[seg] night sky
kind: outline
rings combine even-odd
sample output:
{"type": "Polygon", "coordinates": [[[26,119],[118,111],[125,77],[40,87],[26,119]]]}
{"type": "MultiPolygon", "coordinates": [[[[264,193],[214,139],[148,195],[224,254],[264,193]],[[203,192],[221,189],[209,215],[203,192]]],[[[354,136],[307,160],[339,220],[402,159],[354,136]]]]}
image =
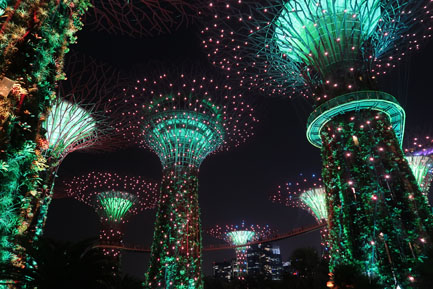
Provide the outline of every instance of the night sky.
{"type": "MultiPolygon", "coordinates": [[[[301,173],[308,176],[314,173],[320,173],[321,163],[319,150],[308,143],[305,134],[306,120],[310,109],[303,99],[288,100],[276,97],[258,101],[259,97],[251,93],[246,96],[254,103],[260,103],[257,114],[261,121],[257,127],[256,134],[240,147],[208,157],[201,165],[199,179],[199,196],[203,231],[217,224],[239,224],[243,219],[248,223],[263,225],[267,224],[282,233],[301,226],[314,224],[314,218],[304,211],[271,203],[267,195],[279,185],[294,179],[301,173]]],[[[108,35],[84,30],[78,34],[78,44],[71,49],[94,57],[125,71],[138,64],[145,72],[149,61],[166,61],[170,63],[180,63],[190,61],[202,61],[206,67],[206,57],[200,47],[199,28],[194,26],[169,35],[147,39],[133,39],[108,35]]],[[[422,53],[418,53],[382,80],[383,90],[396,96],[407,111],[406,135],[433,133],[432,124],[433,90],[431,68],[433,64],[433,42],[423,47],[422,53]]],[[[60,166],[58,183],[66,176],[81,175],[93,170],[109,171],[141,176],[159,181],[161,177],[161,165],[156,155],[147,150],[132,147],[110,153],[91,154],[76,152],[69,155],[60,166]]],[[[73,199],[54,199],[49,211],[45,235],[55,239],[75,241],[97,236],[99,228],[98,218],[91,208],[73,199]]],[[[155,209],[132,217],[126,228],[125,243],[151,247],[155,209]]],[[[281,248],[283,260],[287,260],[294,249],[309,246],[319,249],[320,238],[319,231],[278,242],[281,248]]],[[[123,253],[122,264],[124,271],[142,278],[147,267],[149,253],[123,253]]],[[[234,257],[234,251],[204,252],[203,266],[205,275],[211,275],[211,262],[229,260],[234,257]]],[[[203,232],[203,246],[223,243],[209,236],[203,232]]],[[[150,71],[142,77],[153,75],[150,71]]]]}

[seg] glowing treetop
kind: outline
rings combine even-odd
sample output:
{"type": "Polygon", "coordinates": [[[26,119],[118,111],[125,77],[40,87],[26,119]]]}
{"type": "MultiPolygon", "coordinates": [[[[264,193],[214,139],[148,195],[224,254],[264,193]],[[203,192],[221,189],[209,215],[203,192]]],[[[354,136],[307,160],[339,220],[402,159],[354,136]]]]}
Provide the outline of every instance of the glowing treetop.
{"type": "Polygon", "coordinates": [[[57,159],[62,159],[68,154],[76,150],[88,148],[97,142],[99,135],[103,128],[97,126],[101,123],[103,123],[103,119],[99,118],[95,114],[93,117],[91,110],[87,110],[78,103],[58,98],[53,105],[51,110],[42,126],[46,131],[46,137],[48,144],[46,151],[57,159]]]}
{"type": "Polygon", "coordinates": [[[142,210],[155,208],[157,202],[158,196],[157,184],[149,182],[139,177],[122,176],[115,173],[92,172],[86,175],[75,177],[64,183],[66,193],[78,200],[88,205],[93,207],[100,216],[102,222],[107,222],[113,225],[122,224],[127,221],[128,216],[136,214],[142,210]]]}
{"type": "Polygon", "coordinates": [[[433,139],[429,136],[419,138],[413,138],[410,143],[408,143],[404,151],[405,151],[406,157],[412,170],[417,182],[423,194],[427,196],[430,188],[431,183],[433,179],[433,139]]]}
{"type": "Polygon", "coordinates": [[[154,80],[145,79],[137,82],[136,86],[130,97],[124,101],[134,106],[135,110],[127,110],[123,116],[128,123],[123,133],[127,139],[136,139],[139,144],[152,150],[158,155],[164,168],[198,168],[204,159],[210,154],[221,150],[225,150],[232,146],[237,146],[253,134],[253,126],[257,121],[253,114],[253,108],[244,102],[242,95],[226,84],[218,82],[211,77],[203,76],[194,78],[183,74],[174,74],[170,76],[164,74],[154,80]]]}
{"type": "Polygon", "coordinates": [[[264,226],[256,225],[245,225],[245,222],[242,222],[240,226],[238,225],[226,225],[224,228],[218,225],[213,228],[209,230],[209,234],[217,239],[221,239],[235,246],[244,245],[251,242],[263,239],[265,239],[274,233],[268,225],[264,226]]]}
{"type": "Polygon", "coordinates": [[[228,243],[232,245],[237,246],[235,250],[236,252],[236,261],[234,265],[233,271],[235,276],[240,279],[244,279],[244,275],[246,275],[248,271],[247,258],[247,252],[248,246],[241,246],[257,240],[264,239],[270,236],[274,232],[267,226],[251,225],[247,226],[243,221],[240,226],[236,225],[226,225],[225,228],[217,225],[213,228],[209,230],[209,234],[216,238],[224,240],[228,243]]]}
{"type": "Polygon", "coordinates": [[[206,27],[202,30],[204,46],[209,49],[208,55],[214,65],[237,74],[242,78],[245,86],[256,86],[270,94],[291,96],[302,89],[307,97],[312,97],[316,104],[320,104],[346,90],[353,91],[364,89],[371,85],[371,79],[395,65],[395,61],[401,60],[409,51],[418,49],[421,40],[431,37],[431,1],[426,0],[273,0],[255,1],[251,0],[237,1],[226,1],[214,0],[209,5],[212,17],[206,18],[206,27]]]}
{"type": "Polygon", "coordinates": [[[53,101],[51,110],[50,110],[41,126],[46,130],[46,142],[43,146],[45,153],[49,158],[58,161],[63,160],[69,153],[79,150],[109,150],[121,145],[122,138],[116,137],[116,132],[113,126],[113,119],[106,113],[107,107],[104,98],[108,98],[118,86],[123,84],[120,73],[105,64],[100,63],[89,57],[80,56],[74,53],[67,57],[66,73],[68,78],[60,83],[58,93],[58,97],[53,101]]]}
{"type": "Polygon", "coordinates": [[[316,220],[319,223],[327,220],[328,214],[326,204],[326,194],[325,189],[322,184],[322,180],[313,174],[311,178],[304,177],[301,173],[299,180],[285,183],[283,186],[278,186],[278,190],[269,197],[274,202],[281,203],[289,207],[297,207],[308,211],[316,220]]]}
{"type": "MultiPolygon", "coordinates": [[[[139,177],[135,177],[121,176],[115,173],[92,172],[86,175],[73,177],[71,180],[64,182],[66,194],[94,208],[96,213],[99,215],[102,227],[100,233],[100,240],[103,244],[118,245],[123,244],[123,225],[128,221],[130,216],[136,214],[145,209],[151,209],[156,206],[158,198],[158,193],[157,184],[149,182],[139,177]]],[[[114,249],[103,249],[104,254],[118,257],[121,251],[114,249]]]]}

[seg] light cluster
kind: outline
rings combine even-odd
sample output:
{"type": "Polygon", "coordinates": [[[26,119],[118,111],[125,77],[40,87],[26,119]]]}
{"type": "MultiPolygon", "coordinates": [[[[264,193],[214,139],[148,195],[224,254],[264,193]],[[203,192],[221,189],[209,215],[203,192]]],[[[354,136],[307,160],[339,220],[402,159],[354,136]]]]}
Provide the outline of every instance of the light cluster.
{"type": "MultiPolygon", "coordinates": [[[[100,219],[102,225],[100,237],[100,241],[104,244],[122,244],[123,240],[123,225],[128,221],[130,216],[136,214],[145,209],[151,209],[156,207],[159,198],[158,184],[147,181],[140,177],[123,176],[115,173],[101,172],[92,172],[82,176],[76,176],[64,182],[64,189],[68,196],[72,197],[94,208],[100,219]]],[[[119,251],[115,249],[104,249],[105,254],[110,254],[115,257],[119,255],[119,251]]]]}
{"type": "Polygon", "coordinates": [[[145,288],[203,288],[201,265],[201,229],[198,199],[198,174],[201,163],[208,155],[237,146],[253,135],[252,131],[257,121],[252,107],[245,102],[243,96],[225,80],[214,78],[210,76],[194,76],[181,73],[168,73],[152,79],[148,78],[138,81],[133,89],[124,91],[125,96],[120,99],[111,99],[112,106],[123,108],[119,131],[125,138],[153,151],[160,159],[163,169],[163,177],[161,187],[161,199],[157,213],[150,265],[146,275],[145,288]]]}
{"type": "Polygon", "coordinates": [[[245,279],[245,275],[248,273],[247,252],[248,246],[242,246],[254,241],[260,240],[264,240],[269,237],[275,233],[268,225],[264,226],[256,225],[246,225],[244,221],[239,225],[227,225],[223,227],[216,225],[215,227],[208,230],[208,233],[215,238],[223,240],[232,245],[238,246],[235,248],[236,252],[236,262],[233,270],[236,277],[241,280],[245,279]]]}

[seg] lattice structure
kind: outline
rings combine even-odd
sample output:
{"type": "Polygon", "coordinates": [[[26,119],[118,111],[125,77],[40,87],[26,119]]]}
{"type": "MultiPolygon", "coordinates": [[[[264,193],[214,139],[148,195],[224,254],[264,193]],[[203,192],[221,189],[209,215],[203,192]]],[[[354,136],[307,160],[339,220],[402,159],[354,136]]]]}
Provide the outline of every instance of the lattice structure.
{"type": "MultiPolygon", "coordinates": [[[[69,197],[73,197],[79,201],[91,206],[99,216],[101,224],[100,241],[103,244],[108,244],[119,245],[123,244],[124,226],[129,220],[131,216],[136,214],[145,209],[152,209],[157,205],[158,197],[158,184],[147,181],[140,177],[132,177],[121,175],[114,173],[92,172],[82,176],[74,177],[64,182],[64,188],[69,197]]],[[[119,257],[120,251],[115,249],[104,249],[104,253],[115,258],[119,257]]]]}
{"type": "Polygon", "coordinates": [[[383,0],[294,0],[234,1],[215,1],[210,4],[211,16],[206,18],[206,27],[202,31],[203,43],[213,64],[240,78],[244,87],[257,88],[266,94],[290,97],[299,91],[314,103],[314,110],[308,119],[307,136],[312,144],[321,148],[323,163],[323,179],[327,195],[331,248],[330,271],[338,264],[353,264],[371,276],[378,276],[383,285],[391,288],[411,286],[416,277],[415,267],[424,252],[425,242],[430,243],[433,236],[433,221],[429,207],[418,186],[401,148],[406,114],[394,97],[377,90],[376,79],[412,51],[418,49],[421,42],[431,37],[432,2],[428,0],[417,1],[383,0]]]}
{"type": "MultiPolygon", "coordinates": [[[[274,233],[268,225],[264,226],[256,225],[245,225],[245,222],[242,222],[240,226],[238,225],[227,225],[223,227],[218,225],[211,229],[207,232],[214,237],[225,241],[230,244],[238,246],[246,244],[261,239],[265,239],[274,233]]],[[[233,277],[237,278],[240,280],[244,280],[248,272],[247,252],[248,246],[244,246],[242,247],[236,247],[236,261],[233,267],[233,277]]]]}
{"type": "MultiPolygon", "coordinates": [[[[322,179],[314,174],[310,177],[300,174],[297,179],[279,186],[276,191],[270,194],[270,200],[273,202],[282,204],[288,207],[297,208],[301,208],[309,212],[314,217],[318,224],[328,221],[328,214],[326,202],[326,192],[322,183],[322,179]]],[[[330,244],[328,238],[328,227],[321,229],[322,242],[321,244],[324,250],[323,255],[324,259],[329,257],[328,253],[330,244]]]]}
{"type": "Polygon", "coordinates": [[[433,139],[429,136],[425,137],[419,138],[415,137],[407,144],[404,150],[409,164],[412,170],[416,180],[421,190],[428,200],[428,195],[433,177],[433,139]]]}
{"type": "Polygon", "coordinates": [[[200,1],[194,0],[189,1],[181,0],[99,0],[92,0],[93,9],[89,10],[86,16],[85,26],[91,29],[105,32],[117,35],[126,35],[132,37],[148,37],[171,32],[194,23],[199,16],[199,12],[202,5],[200,1]]]}
{"type": "Polygon", "coordinates": [[[209,76],[192,76],[179,73],[164,74],[159,77],[137,81],[135,88],[122,100],[126,106],[124,115],[128,129],[122,130],[127,139],[136,139],[138,144],[152,150],[159,156],[163,169],[163,177],[161,189],[161,200],[157,214],[150,266],[146,275],[146,288],[202,288],[201,257],[201,230],[198,200],[198,173],[200,164],[210,154],[227,149],[231,146],[237,146],[253,134],[252,129],[257,120],[253,115],[253,109],[243,101],[243,96],[225,82],[220,82],[209,76]]]}

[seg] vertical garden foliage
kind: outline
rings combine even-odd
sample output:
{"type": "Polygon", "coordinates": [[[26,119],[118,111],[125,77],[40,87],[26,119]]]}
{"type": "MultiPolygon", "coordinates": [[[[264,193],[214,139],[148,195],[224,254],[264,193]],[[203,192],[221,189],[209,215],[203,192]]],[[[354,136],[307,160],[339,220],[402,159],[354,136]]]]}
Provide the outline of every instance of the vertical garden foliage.
{"type": "Polygon", "coordinates": [[[46,143],[41,125],[49,111],[51,103],[55,96],[56,81],[62,79],[63,60],[70,44],[76,41],[74,34],[82,27],[80,18],[90,5],[88,0],[10,0],[0,20],[0,96],[1,100],[0,111],[0,210],[0,232],[1,240],[0,261],[11,262],[18,266],[24,266],[23,255],[18,252],[13,240],[20,235],[27,235],[29,226],[35,216],[34,212],[45,195],[50,188],[38,189],[42,175],[47,168],[41,149],[46,143]]]}
{"type": "Polygon", "coordinates": [[[402,151],[398,140],[387,116],[379,112],[363,110],[359,112],[348,113],[334,118],[325,126],[321,133],[323,144],[322,150],[323,168],[323,177],[327,192],[331,248],[331,270],[338,264],[354,264],[373,276],[377,275],[388,288],[394,288],[396,283],[408,289],[416,275],[412,270],[420,258],[426,242],[431,239],[433,228],[432,218],[427,203],[420,190],[402,151]]]}
{"type": "Polygon", "coordinates": [[[194,168],[189,168],[177,169],[164,169],[161,187],[161,197],[156,218],[154,238],[150,267],[146,275],[146,284],[145,288],[164,288],[189,289],[202,288],[201,257],[201,230],[198,197],[198,169],[194,168]]]}

